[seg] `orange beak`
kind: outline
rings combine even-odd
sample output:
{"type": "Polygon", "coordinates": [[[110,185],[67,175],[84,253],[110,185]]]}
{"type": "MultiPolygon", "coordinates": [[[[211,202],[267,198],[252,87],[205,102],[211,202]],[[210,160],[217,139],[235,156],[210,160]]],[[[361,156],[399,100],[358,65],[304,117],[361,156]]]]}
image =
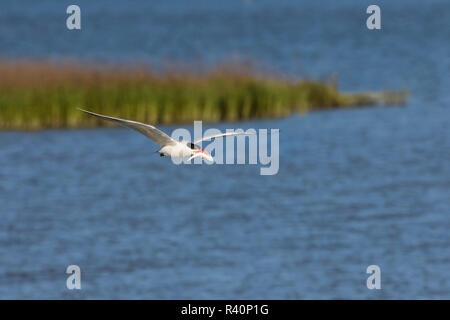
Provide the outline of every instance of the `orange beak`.
{"type": "Polygon", "coordinates": [[[202,158],[209,161],[214,162],[214,160],[212,156],[204,150],[202,149],[195,151],[198,153],[200,153],[202,158]]]}

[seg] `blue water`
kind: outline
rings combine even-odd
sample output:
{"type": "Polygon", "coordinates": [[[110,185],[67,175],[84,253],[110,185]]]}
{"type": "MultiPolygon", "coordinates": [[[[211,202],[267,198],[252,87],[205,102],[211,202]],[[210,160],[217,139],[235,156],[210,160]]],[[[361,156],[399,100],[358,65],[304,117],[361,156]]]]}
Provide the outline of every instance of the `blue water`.
{"type": "MultiPolygon", "coordinates": [[[[450,198],[450,119],[448,110],[450,102],[450,40],[449,1],[377,1],[382,10],[382,31],[368,31],[365,26],[367,1],[165,1],[120,1],[78,1],[82,11],[82,31],[65,30],[67,1],[3,1],[0,13],[0,55],[7,58],[48,57],[133,63],[141,60],[160,67],[167,61],[215,63],[228,58],[250,59],[289,74],[319,79],[337,73],[341,90],[409,89],[412,95],[406,107],[376,108],[311,113],[282,119],[221,124],[217,128],[280,128],[280,170],[276,176],[261,176],[257,165],[176,166],[169,160],[153,154],[159,148],[137,133],[122,129],[107,129],[0,133],[0,298],[126,298],[130,299],[153,298],[311,299],[344,298],[359,299],[450,298],[450,198]],[[73,263],[82,267],[82,290],[67,290],[65,268],[73,263]],[[373,264],[381,266],[381,290],[366,289],[366,267],[373,264]]],[[[169,134],[176,127],[162,127],[169,134]]]]}

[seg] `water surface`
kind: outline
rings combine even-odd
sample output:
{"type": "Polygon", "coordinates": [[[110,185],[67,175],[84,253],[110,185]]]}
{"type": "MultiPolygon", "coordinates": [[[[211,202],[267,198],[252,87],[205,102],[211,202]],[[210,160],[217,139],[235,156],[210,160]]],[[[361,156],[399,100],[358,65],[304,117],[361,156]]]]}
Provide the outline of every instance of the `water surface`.
{"type": "MultiPolygon", "coordinates": [[[[165,60],[216,62],[233,55],[254,59],[292,74],[318,78],[338,72],[340,89],[352,91],[374,89],[409,89],[413,95],[407,107],[377,108],[312,113],[281,119],[222,124],[218,128],[280,128],[280,170],[276,176],[259,176],[259,165],[174,166],[170,160],[155,156],[156,146],[139,134],[125,129],[107,129],[0,133],[0,298],[152,298],[161,299],[220,298],[248,299],[349,298],[353,299],[406,298],[450,298],[449,202],[450,172],[449,76],[450,58],[448,18],[442,12],[450,12],[448,1],[382,1],[382,31],[365,30],[365,1],[316,2],[197,1],[137,2],[79,1],[83,13],[82,32],[65,31],[65,8],[72,3],[55,1],[27,2],[5,1],[0,12],[0,54],[5,57],[70,57],[83,60],[97,59],[127,62],[144,60],[160,66],[165,60]],[[74,263],[82,269],[82,291],[67,291],[65,268],[74,263]],[[374,263],[382,269],[382,290],[367,290],[365,268],[374,263]]],[[[169,134],[176,127],[162,127],[169,134]]]]}

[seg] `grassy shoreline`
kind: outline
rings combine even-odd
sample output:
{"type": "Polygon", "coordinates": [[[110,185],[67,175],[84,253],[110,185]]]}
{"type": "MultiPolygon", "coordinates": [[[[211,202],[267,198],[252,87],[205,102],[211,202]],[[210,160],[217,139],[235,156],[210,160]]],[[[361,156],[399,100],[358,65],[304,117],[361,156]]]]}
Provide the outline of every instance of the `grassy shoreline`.
{"type": "Polygon", "coordinates": [[[187,123],[197,120],[209,122],[246,120],[256,118],[275,118],[287,116],[295,112],[304,112],[332,108],[343,108],[376,105],[401,105],[406,102],[407,92],[354,93],[340,93],[330,80],[330,83],[307,80],[295,80],[279,75],[261,74],[243,64],[236,65],[226,64],[201,72],[194,72],[189,70],[156,72],[147,66],[122,67],[112,66],[98,66],[73,62],[23,61],[10,62],[0,61],[0,130],[35,130],[51,128],[73,128],[103,126],[108,126],[108,123],[83,114],[75,108],[80,107],[104,114],[155,124],[170,124],[187,123]]]}

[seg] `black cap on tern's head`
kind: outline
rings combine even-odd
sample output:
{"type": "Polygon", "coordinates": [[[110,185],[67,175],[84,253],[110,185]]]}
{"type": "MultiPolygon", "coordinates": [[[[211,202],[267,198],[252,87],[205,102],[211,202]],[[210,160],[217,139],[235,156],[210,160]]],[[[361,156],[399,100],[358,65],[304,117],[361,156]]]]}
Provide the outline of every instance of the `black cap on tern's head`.
{"type": "Polygon", "coordinates": [[[201,150],[201,147],[191,142],[189,142],[188,141],[187,146],[193,150],[201,150]]]}

